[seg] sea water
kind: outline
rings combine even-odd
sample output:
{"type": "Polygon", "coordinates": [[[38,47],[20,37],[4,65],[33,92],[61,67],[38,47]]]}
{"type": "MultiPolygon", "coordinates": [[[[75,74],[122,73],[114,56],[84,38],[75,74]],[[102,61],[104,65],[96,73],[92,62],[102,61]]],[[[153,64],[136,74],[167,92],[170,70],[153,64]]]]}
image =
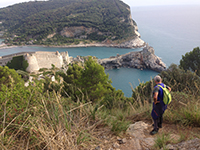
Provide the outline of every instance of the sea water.
{"type": "MultiPolygon", "coordinates": [[[[155,54],[162,58],[162,59],[168,66],[173,63],[178,64],[181,58],[181,56],[190,51],[194,48],[200,45],[200,6],[156,6],[152,7],[131,7],[132,15],[133,19],[137,22],[140,34],[142,39],[155,49],[155,54]]],[[[124,49],[101,47],[72,48],[68,48],[32,47],[24,46],[26,47],[20,47],[9,49],[0,49],[0,56],[14,53],[24,51],[57,51],[61,52],[64,51],[68,51],[70,56],[76,57],[77,55],[81,56],[85,56],[89,55],[98,57],[99,58],[107,58],[111,56],[115,56],[118,54],[123,54],[127,53],[131,51],[138,51],[142,49],[124,49]]],[[[132,93],[131,87],[135,88],[140,82],[144,82],[148,81],[152,78],[158,73],[154,71],[150,70],[142,70],[130,68],[119,68],[121,69],[105,70],[106,73],[109,73],[109,76],[112,81],[112,85],[117,89],[120,89],[126,94],[124,95],[130,97],[132,93]]]]}
{"type": "Polygon", "coordinates": [[[133,19],[137,22],[140,34],[142,39],[150,45],[154,47],[156,55],[162,58],[162,59],[168,66],[173,63],[179,64],[180,60],[185,53],[193,50],[193,48],[200,46],[200,5],[195,6],[162,6],[140,7],[132,7],[132,13],[133,19]]]}

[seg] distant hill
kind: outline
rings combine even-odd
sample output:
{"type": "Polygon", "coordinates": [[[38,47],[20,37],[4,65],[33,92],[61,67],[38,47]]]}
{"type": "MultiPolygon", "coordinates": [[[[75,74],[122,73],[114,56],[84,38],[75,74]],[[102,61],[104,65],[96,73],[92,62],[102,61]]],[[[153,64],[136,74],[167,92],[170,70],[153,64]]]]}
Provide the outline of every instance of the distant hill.
{"type": "Polygon", "coordinates": [[[81,42],[88,43],[95,41],[101,42],[107,39],[108,40],[115,43],[130,39],[135,39],[133,38],[138,36],[135,32],[136,23],[132,19],[130,15],[130,7],[121,1],[119,0],[51,0],[47,1],[42,1],[28,2],[17,4],[4,8],[0,8],[0,30],[5,32],[3,36],[8,39],[4,42],[17,45],[24,44],[35,44],[54,45],[73,44],[71,43],[77,44],[81,42]]]}

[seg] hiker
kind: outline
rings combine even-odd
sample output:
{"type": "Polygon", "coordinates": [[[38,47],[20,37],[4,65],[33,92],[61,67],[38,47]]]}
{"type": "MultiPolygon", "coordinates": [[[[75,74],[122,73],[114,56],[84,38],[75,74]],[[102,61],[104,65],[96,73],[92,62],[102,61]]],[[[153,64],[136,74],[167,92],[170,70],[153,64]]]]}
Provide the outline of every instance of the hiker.
{"type": "Polygon", "coordinates": [[[158,132],[159,128],[162,128],[163,116],[164,111],[167,109],[167,103],[166,105],[163,101],[163,88],[159,87],[160,86],[164,87],[166,86],[166,87],[169,91],[170,93],[171,89],[169,86],[164,85],[162,82],[162,80],[160,76],[158,75],[154,77],[154,81],[156,84],[155,88],[154,86],[153,95],[153,100],[154,98],[152,113],[151,111],[151,115],[154,121],[154,129],[149,133],[152,135],[156,134],[158,132]]]}

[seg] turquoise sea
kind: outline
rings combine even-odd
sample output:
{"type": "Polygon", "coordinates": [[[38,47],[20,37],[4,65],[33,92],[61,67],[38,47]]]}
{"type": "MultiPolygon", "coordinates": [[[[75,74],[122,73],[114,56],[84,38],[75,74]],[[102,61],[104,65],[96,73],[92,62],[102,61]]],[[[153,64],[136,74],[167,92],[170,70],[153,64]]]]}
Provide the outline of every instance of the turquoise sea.
{"type": "MultiPolygon", "coordinates": [[[[155,54],[162,58],[162,59],[168,66],[173,63],[178,64],[181,58],[181,56],[190,51],[194,48],[200,46],[200,6],[150,6],[146,7],[131,7],[132,15],[133,19],[137,22],[140,34],[142,39],[155,49],[155,54]]],[[[124,49],[101,47],[73,48],[58,48],[30,47],[24,46],[26,47],[20,47],[9,49],[0,49],[0,56],[19,52],[24,51],[68,51],[70,56],[76,57],[77,55],[84,56],[90,55],[95,56],[99,58],[105,58],[119,54],[123,54],[127,53],[131,51],[138,51],[142,49],[124,49]]],[[[113,82],[112,85],[117,89],[121,89],[125,94],[125,96],[131,96],[131,86],[136,87],[140,82],[144,82],[148,81],[152,78],[158,73],[154,71],[148,70],[141,70],[130,68],[121,68],[119,69],[107,70],[104,72],[108,73],[113,82]]]]}

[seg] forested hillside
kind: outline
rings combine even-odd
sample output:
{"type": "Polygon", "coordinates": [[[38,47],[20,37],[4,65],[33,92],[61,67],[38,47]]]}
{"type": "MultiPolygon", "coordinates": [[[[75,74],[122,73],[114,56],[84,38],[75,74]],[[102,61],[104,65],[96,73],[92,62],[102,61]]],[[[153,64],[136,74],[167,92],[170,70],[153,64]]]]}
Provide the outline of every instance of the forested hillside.
{"type": "Polygon", "coordinates": [[[5,31],[7,28],[7,32],[5,32],[4,37],[8,38],[5,42],[13,44],[51,44],[56,45],[70,43],[78,43],[83,40],[102,41],[106,39],[109,39],[113,41],[124,39],[135,36],[135,30],[133,24],[137,25],[130,17],[130,10],[129,6],[118,0],[99,0],[101,1],[93,0],[53,0],[49,1],[41,1],[29,2],[18,4],[4,8],[0,9],[0,20],[5,31]],[[71,27],[80,27],[75,29],[75,34],[71,35],[62,34],[66,30],[71,27]]]}

